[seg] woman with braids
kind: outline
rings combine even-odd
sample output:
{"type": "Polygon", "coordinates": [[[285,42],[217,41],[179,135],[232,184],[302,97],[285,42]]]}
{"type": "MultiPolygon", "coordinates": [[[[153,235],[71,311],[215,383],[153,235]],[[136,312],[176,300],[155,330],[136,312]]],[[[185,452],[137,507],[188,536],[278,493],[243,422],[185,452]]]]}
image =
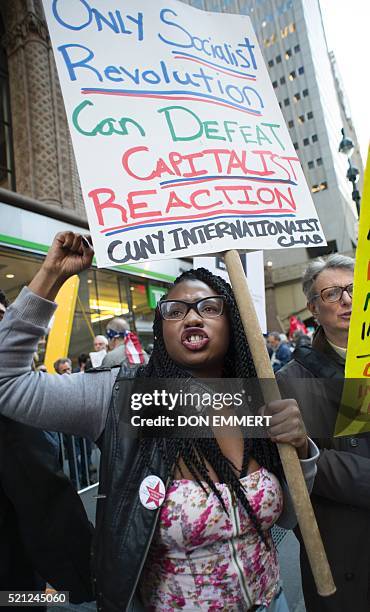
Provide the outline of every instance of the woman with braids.
{"type": "Polygon", "coordinates": [[[202,268],[180,276],[156,309],[154,325],[154,348],[148,364],[135,371],[99,370],[67,376],[46,375],[31,371],[32,354],[56,307],[53,301],[65,279],[91,266],[93,251],[80,235],[65,231],[57,235],[39,272],[8,310],[0,327],[0,412],[11,418],[42,428],[87,437],[97,442],[102,450],[95,539],[92,562],[98,609],[103,611],[144,610],[204,610],[284,612],[288,610],[280,588],[277,556],[269,530],[276,523],[290,529],[296,522],[275,442],[288,442],[296,447],[308,487],[312,487],[318,453],[314,444],[307,438],[298,407],[294,400],[273,401],[262,410],[271,417],[267,439],[243,439],[243,434],[226,437],[216,435],[199,438],[143,437],[127,424],[131,412],[129,379],[134,377],[135,390],[146,384],[145,379],[180,379],[202,389],[206,378],[255,378],[255,371],[231,287],[202,268]]]}

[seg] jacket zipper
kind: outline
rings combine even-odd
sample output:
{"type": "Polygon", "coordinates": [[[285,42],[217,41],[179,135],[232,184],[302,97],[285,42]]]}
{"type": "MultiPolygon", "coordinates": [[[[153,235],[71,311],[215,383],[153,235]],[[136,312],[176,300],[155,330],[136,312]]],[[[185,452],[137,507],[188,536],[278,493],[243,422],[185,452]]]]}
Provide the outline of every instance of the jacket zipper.
{"type": "Polygon", "coordinates": [[[240,536],[240,518],[239,516],[237,502],[234,494],[230,492],[229,488],[226,485],[225,489],[227,492],[230,504],[230,514],[233,530],[233,536],[228,542],[231,554],[233,564],[238,576],[239,582],[244,599],[249,609],[253,606],[252,601],[248,591],[248,589],[244,575],[243,565],[234,543],[234,538],[240,536]]]}
{"type": "MultiPolygon", "coordinates": [[[[127,605],[126,610],[128,610],[135,594],[138,583],[149,551],[158,521],[161,508],[158,508],[153,526],[150,535],[148,539],[148,543],[146,547],[138,573],[136,580],[134,584],[130,598],[127,605]]],[[[169,477],[167,480],[165,488],[167,492],[169,486],[171,478],[169,477]]]]}

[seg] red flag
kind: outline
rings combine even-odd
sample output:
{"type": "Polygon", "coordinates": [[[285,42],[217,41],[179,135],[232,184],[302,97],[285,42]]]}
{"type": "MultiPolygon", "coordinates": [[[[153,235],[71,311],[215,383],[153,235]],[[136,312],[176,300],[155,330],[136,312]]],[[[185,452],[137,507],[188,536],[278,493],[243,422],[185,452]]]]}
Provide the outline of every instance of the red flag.
{"type": "Polygon", "coordinates": [[[125,345],[126,353],[128,360],[130,364],[144,364],[145,359],[142,347],[140,342],[136,334],[128,330],[125,335],[125,345]]]}

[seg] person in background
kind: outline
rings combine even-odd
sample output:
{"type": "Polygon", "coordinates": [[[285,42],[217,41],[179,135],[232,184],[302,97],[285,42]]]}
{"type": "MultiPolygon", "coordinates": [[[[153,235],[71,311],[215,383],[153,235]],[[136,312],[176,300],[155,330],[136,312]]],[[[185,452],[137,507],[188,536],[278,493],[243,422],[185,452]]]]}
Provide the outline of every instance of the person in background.
{"type": "Polygon", "coordinates": [[[103,335],[98,335],[94,337],[93,345],[95,350],[89,353],[89,357],[86,363],[85,370],[86,371],[92,368],[96,368],[101,366],[103,360],[107,353],[108,349],[108,339],[103,335]]]}
{"type": "Polygon", "coordinates": [[[333,254],[325,262],[322,258],[309,264],[303,278],[303,291],[307,299],[307,307],[319,323],[311,346],[297,346],[293,354],[293,360],[277,373],[277,379],[284,396],[293,396],[299,403],[308,431],[314,427],[318,431],[318,426],[325,427],[322,437],[315,440],[320,449],[318,470],[312,493],[312,502],[337,589],[336,594],[330,597],[318,597],[304,546],[301,541],[301,567],[304,595],[307,612],[369,612],[370,608],[370,433],[365,433],[354,436],[332,437],[342,393],[348,337],[352,307],[354,260],[339,254],[333,254]],[[316,414],[316,423],[312,420],[316,414]]]}
{"type": "MultiPolygon", "coordinates": [[[[86,458],[88,453],[86,447],[86,443],[83,438],[64,434],[61,435],[68,461],[70,478],[77,491],[88,484],[86,466],[88,459],[86,458]]],[[[54,362],[53,366],[57,374],[62,375],[66,374],[71,376],[72,372],[72,361],[68,358],[60,358],[54,362]]]]}
{"type": "Polygon", "coordinates": [[[146,347],[146,352],[149,357],[150,357],[151,353],[152,354],[154,346],[153,343],[149,343],[146,347]]]}
{"type": "MultiPolygon", "coordinates": [[[[43,591],[48,581],[55,589],[69,591],[71,602],[79,603],[93,599],[89,577],[92,530],[81,501],[70,482],[59,469],[59,447],[51,433],[0,416],[0,591],[43,591]]],[[[4,292],[0,289],[0,314],[1,320],[9,304],[4,292]]],[[[35,606],[33,610],[44,611],[47,607],[35,606]]],[[[1,610],[12,610],[13,608],[5,606],[1,610]]]]}
{"type": "Polygon", "coordinates": [[[84,372],[86,368],[89,361],[89,355],[86,353],[81,353],[78,357],[78,366],[72,370],[73,373],[84,372]]]}
{"type": "Polygon", "coordinates": [[[102,350],[108,351],[108,339],[103,335],[96,335],[94,339],[94,351],[98,352],[102,350]]]}
{"type": "Polygon", "coordinates": [[[0,289],[0,321],[2,321],[4,315],[9,304],[9,303],[4,292],[0,289]]]}
{"type": "Polygon", "coordinates": [[[291,351],[287,342],[281,340],[280,334],[275,331],[269,333],[267,339],[267,344],[271,351],[270,359],[274,372],[276,372],[291,360],[291,351]]]}
{"type": "Polygon", "coordinates": [[[55,370],[56,373],[61,375],[64,374],[71,374],[72,372],[72,362],[68,357],[66,358],[60,358],[54,362],[53,366],[55,370]]]}
{"type": "Polygon", "coordinates": [[[310,337],[307,333],[306,335],[302,330],[298,330],[294,331],[291,338],[290,347],[291,352],[294,352],[295,349],[301,346],[311,346],[312,342],[310,337]]]}
{"type": "Polygon", "coordinates": [[[148,357],[142,347],[137,335],[130,331],[127,321],[121,317],[117,317],[112,319],[106,329],[106,334],[108,338],[108,343],[109,351],[102,361],[102,367],[113,367],[120,366],[124,363],[130,365],[139,364],[146,364],[148,361],[148,357]]]}

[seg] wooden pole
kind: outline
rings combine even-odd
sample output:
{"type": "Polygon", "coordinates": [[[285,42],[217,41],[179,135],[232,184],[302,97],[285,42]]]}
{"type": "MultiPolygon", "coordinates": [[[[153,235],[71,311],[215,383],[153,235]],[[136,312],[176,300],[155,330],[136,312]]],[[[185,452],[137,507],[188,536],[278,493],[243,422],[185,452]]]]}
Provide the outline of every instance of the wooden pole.
{"type": "MultiPolygon", "coordinates": [[[[299,461],[295,448],[288,444],[278,444],[278,448],[285,475],[289,488],[301,532],[318,592],[322,596],[331,596],[336,590],[313,510],[308,492],[299,461]]],[[[229,276],[231,282],[258,377],[262,379],[271,379],[268,385],[261,385],[265,403],[281,399],[280,392],[273,371],[247,282],[238,251],[231,250],[223,254],[229,276]]]]}

